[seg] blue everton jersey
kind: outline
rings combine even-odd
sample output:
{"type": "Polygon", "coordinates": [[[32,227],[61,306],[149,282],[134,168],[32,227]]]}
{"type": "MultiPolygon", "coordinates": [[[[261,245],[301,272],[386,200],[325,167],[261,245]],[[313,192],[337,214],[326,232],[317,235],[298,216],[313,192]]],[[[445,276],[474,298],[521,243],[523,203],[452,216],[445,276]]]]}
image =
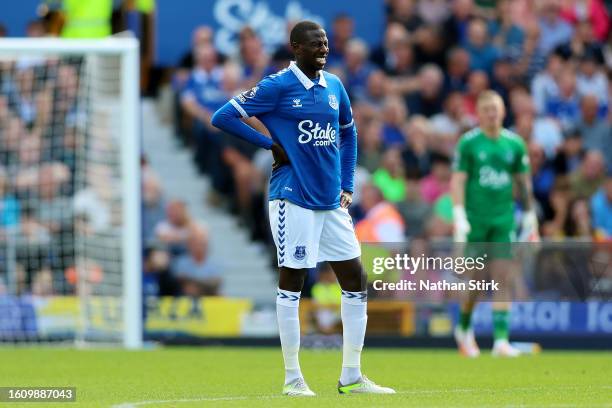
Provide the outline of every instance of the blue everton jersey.
{"type": "MultiPolygon", "coordinates": [[[[338,207],[341,189],[353,192],[352,178],[354,170],[354,160],[346,166],[341,165],[340,151],[341,147],[340,132],[345,137],[356,138],[350,104],[347,94],[339,78],[332,74],[322,71],[316,80],[310,80],[294,62],[289,67],[265,78],[255,87],[234,97],[229,103],[244,117],[255,116],[262,121],[270,132],[273,140],[284,148],[291,163],[274,170],[270,182],[270,200],[285,199],[305,208],[316,210],[334,209],[338,207]],[[342,175],[341,167],[347,174],[342,175]]],[[[350,145],[356,150],[356,140],[351,140],[350,145]]]]}

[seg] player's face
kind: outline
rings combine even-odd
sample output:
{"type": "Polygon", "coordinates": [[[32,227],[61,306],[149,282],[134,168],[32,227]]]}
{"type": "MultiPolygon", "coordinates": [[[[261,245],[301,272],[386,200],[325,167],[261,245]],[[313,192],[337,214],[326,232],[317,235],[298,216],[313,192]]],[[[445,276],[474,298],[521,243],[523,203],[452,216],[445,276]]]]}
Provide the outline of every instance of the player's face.
{"type": "Polygon", "coordinates": [[[298,45],[297,49],[295,50],[296,56],[302,64],[311,68],[316,71],[323,69],[326,63],[329,51],[328,40],[325,32],[322,28],[318,30],[311,30],[307,32],[304,41],[298,45]]]}
{"type": "Polygon", "coordinates": [[[502,125],[505,113],[503,102],[497,99],[492,99],[483,101],[478,105],[477,109],[477,113],[479,121],[481,127],[490,128],[501,127],[502,125]]]}

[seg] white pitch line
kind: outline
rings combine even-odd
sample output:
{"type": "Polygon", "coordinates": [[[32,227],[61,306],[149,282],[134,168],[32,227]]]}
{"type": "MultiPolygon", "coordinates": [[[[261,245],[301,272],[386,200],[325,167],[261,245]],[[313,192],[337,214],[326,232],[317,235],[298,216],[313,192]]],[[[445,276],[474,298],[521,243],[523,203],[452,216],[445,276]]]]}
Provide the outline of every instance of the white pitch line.
{"type": "MultiPolygon", "coordinates": [[[[148,405],[157,404],[200,402],[230,401],[251,400],[258,400],[286,398],[286,396],[280,395],[262,395],[260,396],[238,396],[216,397],[209,397],[191,398],[168,400],[149,400],[134,402],[128,402],[112,405],[111,408],[134,408],[148,405]]],[[[406,394],[410,395],[425,394],[469,393],[484,390],[481,388],[456,388],[454,389],[416,390],[409,390],[399,391],[395,394],[406,394]]],[[[554,388],[561,388],[565,390],[572,389],[581,389],[586,387],[578,386],[562,386],[552,387],[540,386],[538,387],[519,387],[491,390],[490,391],[494,393],[504,393],[522,391],[545,391],[554,388]]],[[[555,408],[570,407],[574,405],[556,404],[545,405],[550,408],[555,407],[555,408]]],[[[594,388],[608,389],[612,388],[612,386],[600,386],[594,388]]],[[[612,407],[612,404],[603,404],[598,407],[612,407]]],[[[518,404],[519,407],[529,407],[530,405],[518,404]]]]}

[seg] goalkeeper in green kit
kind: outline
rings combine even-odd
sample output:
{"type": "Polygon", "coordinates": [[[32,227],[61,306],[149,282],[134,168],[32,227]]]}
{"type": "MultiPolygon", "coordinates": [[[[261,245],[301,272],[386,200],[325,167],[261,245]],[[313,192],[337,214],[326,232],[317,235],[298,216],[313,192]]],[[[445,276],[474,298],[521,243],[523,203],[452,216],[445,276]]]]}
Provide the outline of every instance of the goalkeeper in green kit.
{"type": "MultiPolygon", "coordinates": [[[[517,269],[511,255],[509,245],[516,240],[516,228],[514,220],[514,188],[517,187],[523,210],[520,241],[539,241],[538,224],[535,213],[528,156],[524,141],[517,135],[501,126],[506,112],[502,98],[495,91],[483,91],[477,101],[477,113],[480,126],[466,133],[460,138],[456,150],[451,187],[453,203],[454,241],[487,244],[492,243],[493,253],[487,255],[489,277],[500,282],[506,293],[493,294],[493,315],[494,337],[493,355],[507,357],[519,356],[520,352],[509,343],[509,288],[513,280],[512,271],[517,269]]],[[[461,354],[468,357],[476,357],[480,354],[471,325],[471,318],[478,294],[470,293],[470,298],[462,303],[459,321],[454,334],[461,354]]]]}

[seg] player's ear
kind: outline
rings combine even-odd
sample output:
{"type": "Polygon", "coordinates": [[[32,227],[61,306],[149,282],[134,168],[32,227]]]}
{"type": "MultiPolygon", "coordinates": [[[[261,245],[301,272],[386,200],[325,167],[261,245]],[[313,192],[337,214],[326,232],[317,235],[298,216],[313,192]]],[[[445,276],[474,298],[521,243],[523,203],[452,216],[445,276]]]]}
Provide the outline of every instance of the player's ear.
{"type": "Polygon", "coordinates": [[[292,49],[295,56],[297,56],[299,53],[301,48],[299,43],[295,41],[294,41],[290,43],[292,49]]]}

